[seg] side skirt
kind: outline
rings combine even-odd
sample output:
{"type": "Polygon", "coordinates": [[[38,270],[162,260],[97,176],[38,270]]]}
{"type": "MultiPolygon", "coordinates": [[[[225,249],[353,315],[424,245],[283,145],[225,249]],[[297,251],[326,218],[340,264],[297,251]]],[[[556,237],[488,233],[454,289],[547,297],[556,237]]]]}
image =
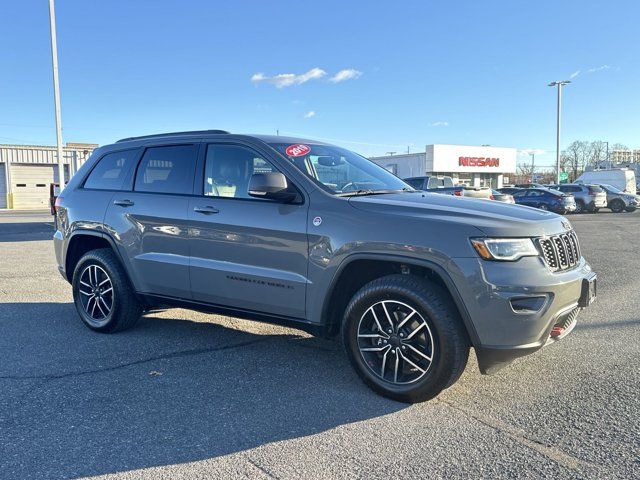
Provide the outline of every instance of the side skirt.
{"type": "Polygon", "coordinates": [[[238,308],[221,305],[199,302],[171,297],[139,293],[137,294],[142,301],[151,311],[164,308],[183,308],[197,311],[205,313],[210,313],[273,324],[301,330],[315,336],[324,337],[328,337],[328,330],[326,326],[312,323],[304,319],[273,314],[238,308]]]}

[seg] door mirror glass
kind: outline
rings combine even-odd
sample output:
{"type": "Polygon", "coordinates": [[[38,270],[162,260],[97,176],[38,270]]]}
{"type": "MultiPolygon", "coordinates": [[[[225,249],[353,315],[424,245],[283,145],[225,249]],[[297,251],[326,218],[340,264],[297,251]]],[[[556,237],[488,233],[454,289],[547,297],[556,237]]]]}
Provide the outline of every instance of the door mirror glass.
{"type": "Polygon", "coordinates": [[[281,172],[267,172],[265,173],[254,173],[251,177],[249,183],[248,192],[250,196],[260,198],[265,198],[279,201],[285,203],[293,202],[297,196],[297,192],[289,187],[286,177],[281,172]]]}

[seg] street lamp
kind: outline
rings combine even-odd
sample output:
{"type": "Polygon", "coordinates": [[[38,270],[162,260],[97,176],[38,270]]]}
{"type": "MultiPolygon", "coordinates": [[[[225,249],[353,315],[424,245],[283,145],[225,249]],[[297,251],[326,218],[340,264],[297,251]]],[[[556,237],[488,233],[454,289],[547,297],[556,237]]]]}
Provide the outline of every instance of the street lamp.
{"type": "Polygon", "coordinates": [[[61,114],[60,109],[60,100],[58,74],[58,61],[56,35],[55,19],[54,0],[49,0],[50,34],[52,61],[54,97],[55,120],[56,126],[57,153],[59,180],[59,191],[61,192],[65,185],[64,172],[64,163],[62,139],[61,114]]]}
{"type": "Polygon", "coordinates": [[[559,185],[560,182],[560,143],[561,121],[561,103],[562,87],[572,82],[568,80],[562,80],[560,81],[555,81],[548,84],[548,86],[553,87],[557,87],[557,128],[556,151],[556,180],[559,185]]]}

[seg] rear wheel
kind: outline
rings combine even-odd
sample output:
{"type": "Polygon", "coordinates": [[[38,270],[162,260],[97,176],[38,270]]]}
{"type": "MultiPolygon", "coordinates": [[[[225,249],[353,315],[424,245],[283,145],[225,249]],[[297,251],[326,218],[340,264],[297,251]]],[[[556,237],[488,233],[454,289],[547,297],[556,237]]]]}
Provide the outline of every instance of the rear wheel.
{"type": "Polygon", "coordinates": [[[625,209],[625,205],[623,201],[619,199],[614,199],[609,205],[610,210],[615,213],[620,213],[625,209]]]}
{"type": "Polygon", "coordinates": [[[137,321],[142,313],[142,306],[138,300],[120,263],[111,249],[99,249],[87,252],[80,260],[75,268],[72,282],[74,301],[77,310],[84,323],[92,330],[109,333],[123,330],[132,327],[137,321]]]}
{"type": "Polygon", "coordinates": [[[584,202],[580,200],[576,200],[576,206],[575,213],[579,214],[584,212],[585,208],[584,202]]]}
{"type": "Polygon", "coordinates": [[[409,275],[390,275],[370,282],[354,295],[346,310],[342,330],[343,341],[348,356],[357,373],[367,385],[380,394],[402,402],[418,402],[432,399],[458,379],[467,363],[469,346],[459,315],[449,296],[441,287],[423,278],[409,275]]]}

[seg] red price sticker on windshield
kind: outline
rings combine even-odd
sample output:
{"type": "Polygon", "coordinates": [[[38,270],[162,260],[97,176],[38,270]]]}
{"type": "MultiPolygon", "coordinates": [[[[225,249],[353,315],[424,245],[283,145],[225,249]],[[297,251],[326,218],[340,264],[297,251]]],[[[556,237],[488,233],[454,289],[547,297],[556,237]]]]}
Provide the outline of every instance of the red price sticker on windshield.
{"type": "Polygon", "coordinates": [[[307,145],[301,144],[295,144],[287,147],[285,151],[287,156],[292,157],[296,157],[303,156],[307,154],[311,151],[311,147],[307,145]]]}

